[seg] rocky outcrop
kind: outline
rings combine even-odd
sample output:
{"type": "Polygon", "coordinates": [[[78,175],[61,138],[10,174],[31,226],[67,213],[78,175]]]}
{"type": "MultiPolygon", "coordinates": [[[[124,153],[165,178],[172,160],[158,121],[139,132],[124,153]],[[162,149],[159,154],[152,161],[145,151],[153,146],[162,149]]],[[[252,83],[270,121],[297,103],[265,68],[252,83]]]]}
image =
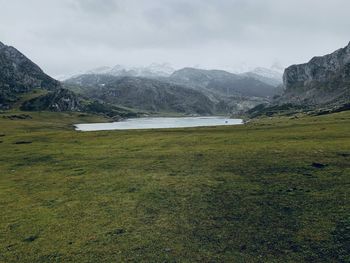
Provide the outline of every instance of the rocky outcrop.
{"type": "Polygon", "coordinates": [[[339,75],[338,73],[344,71],[344,69],[350,62],[350,42],[349,45],[334,52],[334,53],[324,56],[316,57],[312,58],[309,62],[304,64],[291,66],[285,70],[285,73],[283,77],[285,86],[287,91],[293,89],[293,87],[304,86],[310,85],[314,82],[327,82],[335,76],[340,77],[343,81],[345,80],[350,81],[350,76],[347,74],[343,74],[339,75]]]}
{"type": "Polygon", "coordinates": [[[349,45],[344,48],[338,50],[331,54],[320,57],[315,57],[305,64],[298,65],[294,65],[286,69],[283,77],[284,83],[284,94],[281,100],[283,102],[308,105],[320,105],[330,103],[344,103],[349,100],[350,82],[350,42],[349,45]]]}
{"type": "Polygon", "coordinates": [[[47,94],[33,99],[28,101],[24,102],[21,108],[22,110],[31,111],[45,111],[45,110],[57,112],[72,111],[82,111],[83,107],[78,96],[74,93],[66,89],[58,89],[47,94]]]}
{"type": "Polygon", "coordinates": [[[16,49],[13,47],[4,45],[3,43],[0,43],[0,108],[9,108],[13,103],[17,101],[20,95],[32,91],[33,89],[40,88],[50,90],[54,90],[60,87],[60,83],[47,75],[34,63],[16,49]]]}
{"type": "Polygon", "coordinates": [[[54,91],[48,92],[47,94],[34,98],[23,103],[20,110],[29,111],[42,111],[65,112],[83,112],[103,115],[118,120],[122,118],[135,117],[139,116],[142,113],[128,109],[93,100],[89,100],[82,97],[69,90],[60,88],[54,91]]]}
{"type": "Polygon", "coordinates": [[[329,55],[312,58],[308,63],[290,66],[285,71],[283,78],[283,94],[274,99],[270,104],[260,105],[252,109],[247,112],[250,117],[255,117],[263,115],[272,116],[277,114],[290,115],[300,112],[306,112],[316,114],[324,114],[349,110],[350,100],[350,42],[349,45],[336,51],[329,55]]]}

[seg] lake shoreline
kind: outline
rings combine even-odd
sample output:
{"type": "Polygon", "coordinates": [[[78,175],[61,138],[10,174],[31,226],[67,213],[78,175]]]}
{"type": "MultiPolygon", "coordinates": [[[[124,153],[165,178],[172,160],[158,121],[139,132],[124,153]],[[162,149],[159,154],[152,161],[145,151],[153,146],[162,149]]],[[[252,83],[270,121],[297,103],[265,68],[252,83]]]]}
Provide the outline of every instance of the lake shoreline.
{"type": "Polygon", "coordinates": [[[122,130],[133,130],[156,129],[162,129],[185,128],[197,128],[202,127],[225,126],[240,125],[244,124],[244,119],[231,119],[230,117],[218,116],[202,116],[200,117],[154,117],[136,118],[124,119],[120,121],[116,122],[102,123],[89,123],[75,124],[74,126],[76,131],[80,131],[84,132],[95,131],[122,130]]]}

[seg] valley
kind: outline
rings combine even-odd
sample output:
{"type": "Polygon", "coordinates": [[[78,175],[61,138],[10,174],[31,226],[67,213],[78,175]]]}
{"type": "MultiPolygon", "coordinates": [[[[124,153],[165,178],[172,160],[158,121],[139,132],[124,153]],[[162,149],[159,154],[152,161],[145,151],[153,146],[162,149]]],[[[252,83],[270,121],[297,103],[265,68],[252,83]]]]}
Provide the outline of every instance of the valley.
{"type": "Polygon", "coordinates": [[[167,67],[163,70],[157,66],[137,68],[105,67],[75,76],[60,82],[45,74],[37,65],[15,48],[0,43],[0,262],[349,262],[350,194],[350,127],[349,86],[350,44],[328,55],[313,58],[307,63],[288,67],[285,71],[282,84],[273,72],[261,68],[251,72],[236,74],[221,70],[208,70],[188,67],[173,71],[167,67]],[[84,124],[91,128],[89,132],[75,131],[75,124],[84,124]],[[114,124],[119,130],[109,130],[114,124]]]}
{"type": "Polygon", "coordinates": [[[150,262],[171,261],[186,262],[190,257],[193,261],[210,262],[214,261],[225,262],[347,262],[350,254],[346,229],[350,227],[349,200],[350,116],[349,112],[320,116],[279,117],[254,121],[242,126],[137,131],[111,131],[82,133],[74,131],[73,123],[106,122],[99,116],[78,113],[22,112],[2,112],[0,116],[0,198],[1,202],[0,221],[0,261],[5,262],[150,262]],[[27,119],[14,118],[21,114],[29,115],[27,119]]]}

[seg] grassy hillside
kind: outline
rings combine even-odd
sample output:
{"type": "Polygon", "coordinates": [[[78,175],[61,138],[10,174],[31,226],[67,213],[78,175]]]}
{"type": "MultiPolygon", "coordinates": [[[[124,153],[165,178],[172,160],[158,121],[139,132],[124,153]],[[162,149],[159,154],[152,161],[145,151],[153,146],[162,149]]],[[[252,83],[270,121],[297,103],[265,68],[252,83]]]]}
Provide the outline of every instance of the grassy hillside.
{"type": "Polygon", "coordinates": [[[266,119],[243,126],[141,131],[118,131],[82,133],[73,131],[71,123],[102,120],[93,116],[53,113],[29,113],[33,119],[7,118],[8,113],[0,115],[0,262],[262,262],[350,262],[350,111],[336,114],[316,117],[266,119]]]}

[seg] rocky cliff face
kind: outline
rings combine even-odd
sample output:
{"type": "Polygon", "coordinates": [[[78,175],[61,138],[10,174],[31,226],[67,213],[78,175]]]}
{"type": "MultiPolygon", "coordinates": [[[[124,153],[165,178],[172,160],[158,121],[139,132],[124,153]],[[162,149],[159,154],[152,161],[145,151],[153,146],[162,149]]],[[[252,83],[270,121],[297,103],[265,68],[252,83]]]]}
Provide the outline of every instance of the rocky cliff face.
{"type": "Polygon", "coordinates": [[[319,104],[323,104],[340,101],[345,102],[350,98],[349,94],[350,86],[350,42],[349,45],[344,48],[338,50],[331,54],[320,57],[315,57],[305,64],[298,65],[294,65],[286,69],[283,77],[284,83],[285,93],[282,99],[283,102],[287,102],[299,104],[311,104],[315,105],[319,104]]]}
{"type": "Polygon", "coordinates": [[[325,114],[334,112],[338,112],[350,109],[350,42],[349,45],[336,51],[331,54],[319,57],[315,57],[307,63],[298,65],[293,65],[286,69],[283,78],[283,94],[270,103],[264,105],[260,105],[246,112],[252,117],[266,115],[271,116],[277,114],[293,114],[299,112],[308,112],[318,114],[325,114]]]}
{"type": "Polygon", "coordinates": [[[86,112],[90,113],[99,114],[119,120],[120,118],[137,117],[140,113],[129,109],[123,108],[93,100],[89,100],[82,97],[69,90],[60,88],[54,91],[51,91],[44,95],[36,97],[30,100],[24,102],[21,107],[21,110],[28,111],[43,111],[66,112],[68,111],[73,112],[86,112]]]}
{"type": "Polygon", "coordinates": [[[60,83],[47,75],[34,63],[12,46],[7,46],[0,42],[0,108],[6,108],[18,100],[19,95],[25,93],[29,92],[37,88],[41,88],[49,90],[53,90],[60,87],[60,83]]]}
{"type": "Polygon", "coordinates": [[[58,89],[48,93],[48,94],[34,98],[28,101],[24,102],[21,108],[22,110],[33,111],[40,111],[47,110],[56,112],[73,111],[82,111],[83,109],[78,96],[72,92],[66,89],[58,89]]]}

